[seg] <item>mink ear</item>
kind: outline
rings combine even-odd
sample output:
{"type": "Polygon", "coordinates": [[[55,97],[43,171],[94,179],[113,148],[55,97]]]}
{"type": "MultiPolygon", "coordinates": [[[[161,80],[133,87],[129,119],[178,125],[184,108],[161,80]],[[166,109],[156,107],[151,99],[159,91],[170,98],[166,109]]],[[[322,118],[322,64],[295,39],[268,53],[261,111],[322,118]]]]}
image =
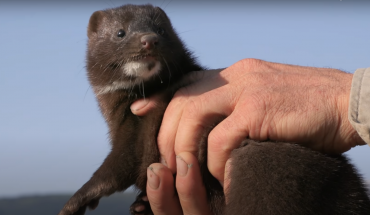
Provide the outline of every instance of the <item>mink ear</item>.
{"type": "Polygon", "coordinates": [[[102,11],[97,11],[93,13],[90,18],[88,27],[87,36],[90,38],[95,32],[96,34],[102,22],[104,17],[104,12],[102,11]]]}
{"type": "Polygon", "coordinates": [[[159,7],[155,7],[155,11],[156,9],[161,15],[162,16],[166,19],[167,24],[168,24],[172,27],[171,21],[170,20],[166,13],[159,7]]]}
{"type": "Polygon", "coordinates": [[[164,10],[159,7],[155,7],[154,9],[158,11],[160,12],[158,13],[162,13],[161,14],[165,16],[163,17],[165,17],[169,20],[168,16],[167,15],[164,11],[162,11],[164,10]]]}

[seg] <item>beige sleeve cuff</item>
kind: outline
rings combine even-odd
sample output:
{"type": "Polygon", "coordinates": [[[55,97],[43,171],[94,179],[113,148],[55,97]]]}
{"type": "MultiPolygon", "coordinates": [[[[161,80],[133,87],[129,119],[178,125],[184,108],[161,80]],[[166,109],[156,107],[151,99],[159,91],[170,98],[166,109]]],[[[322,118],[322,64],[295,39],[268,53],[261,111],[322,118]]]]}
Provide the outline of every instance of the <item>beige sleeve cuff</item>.
{"type": "Polygon", "coordinates": [[[349,115],[349,119],[352,125],[358,133],[361,138],[370,146],[370,68],[363,68],[356,70],[353,77],[351,90],[350,94],[349,115]]]}

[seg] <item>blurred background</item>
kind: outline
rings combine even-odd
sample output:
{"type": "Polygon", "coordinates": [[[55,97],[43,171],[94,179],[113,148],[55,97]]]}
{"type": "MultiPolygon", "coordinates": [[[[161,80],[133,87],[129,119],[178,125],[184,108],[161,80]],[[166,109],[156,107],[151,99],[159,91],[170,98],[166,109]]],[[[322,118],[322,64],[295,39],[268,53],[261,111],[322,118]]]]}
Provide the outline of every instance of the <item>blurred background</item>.
{"type": "MultiPolygon", "coordinates": [[[[107,133],[107,127],[100,113],[92,91],[87,81],[85,67],[85,55],[87,39],[86,33],[89,17],[94,11],[123,5],[129,3],[139,4],[150,3],[164,9],[182,39],[195,54],[201,64],[210,68],[220,68],[227,67],[244,58],[256,58],[270,61],[308,66],[337,68],[350,73],[354,72],[357,68],[370,67],[370,12],[370,1],[352,0],[336,0],[314,1],[295,0],[287,1],[190,1],[171,0],[149,1],[122,1],[112,0],[90,1],[19,1],[1,0],[0,5],[0,198],[4,199],[25,196],[57,194],[71,194],[90,178],[92,174],[100,165],[110,149],[107,133]]],[[[353,161],[366,180],[370,180],[370,146],[362,146],[353,149],[346,153],[353,161]]]]}

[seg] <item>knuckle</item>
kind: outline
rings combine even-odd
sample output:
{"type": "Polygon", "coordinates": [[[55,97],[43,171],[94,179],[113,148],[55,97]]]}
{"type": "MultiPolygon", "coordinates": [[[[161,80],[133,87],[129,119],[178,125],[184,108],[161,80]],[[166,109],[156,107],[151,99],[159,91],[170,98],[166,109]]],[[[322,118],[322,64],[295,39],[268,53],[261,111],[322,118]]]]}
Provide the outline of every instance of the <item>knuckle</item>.
{"type": "Polygon", "coordinates": [[[189,149],[181,144],[175,144],[174,149],[176,155],[177,155],[183,152],[187,152],[188,150],[189,149]]]}
{"type": "Polygon", "coordinates": [[[189,95],[189,89],[187,87],[183,87],[179,89],[179,91],[178,89],[174,95],[173,99],[178,99],[185,98],[189,97],[190,93],[189,95]]]}
{"type": "Polygon", "coordinates": [[[210,152],[219,155],[216,157],[224,158],[228,158],[232,150],[239,147],[239,143],[236,144],[232,142],[229,141],[236,138],[235,137],[224,135],[228,132],[219,131],[215,132],[213,131],[209,134],[208,139],[208,151],[210,152]]]}
{"type": "Polygon", "coordinates": [[[165,111],[165,116],[168,115],[170,116],[177,112],[178,108],[179,109],[182,102],[181,100],[183,99],[174,99],[172,100],[171,100],[167,107],[165,111]]]}
{"type": "Polygon", "coordinates": [[[199,146],[197,144],[193,143],[176,143],[174,147],[175,154],[178,155],[178,154],[186,152],[191,153],[195,155],[197,152],[199,148],[198,148],[199,146]]]}
{"type": "Polygon", "coordinates": [[[149,194],[148,192],[148,197],[150,201],[150,203],[152,210],[153,210],[159,213],[165,213],[166,211],[166,204],[163,203],[160,198],[159,198],[155,196],[153,196],[153,197],[149,195],[149,194]]]}
{"type": "Polygon", "coordinates": [[[208,162],[207,166],[209,170],[209,171],[213,177],[215,177],[218,181],[222,181],[223,180],[223,176],[224,168],[221,167],[223,166],[217,165],[214,163],[213,164],[209,163],[208,162]]]}
{"type": "Polygon", "coordinates": [[[266,101],[260,93],[256,92],[252,93],[250,93],[247,97],[244,102],[245,102],[244,106],[246,109],[247,107],[248,113],[252,114],[253,113],[259,112],[265,110],[266,110],[266,101]]]}
{"type": "Polygon", "coordinates": [[[184,108],[183,117],[186,119],[194,119],[198,117],[201,109],[200,101],[199,103],[196,98],[193,98],[188,100],[184,108]]]}
{"type": "Polygon", "coordinates": [[[160,130],[157,137],[157,142],[158,146],[164,146],[168,145],[168,135],[165,134],[161,128],[160,130]]]}
{"type": "Polygon", "coordinates": [[[241,59],[241,63],[242,63],[244,68],[249,68],[251,72],[252,70],[253,72],[253,68],[256,68],[262,64],[263,62],[262,60],[251,58],[247,58],[242,60],[241,59]]]}
{"type": "Polygon", "coordinates": [[[171,137],[160,129],[160,132],[158,133],[157,140],[158,149],[161,155],[168,155],[171,150],[172,148],[173,150],[173,145],[171,139],[171,137]]]}
{"type": "Polygon", "coordinates": [[[166,112],[171,111],[177,110],[177,109],[185,103],[189,98],[189,94],[188,89],[184,88],[182,88],[176,92],[170,102],[167,108],[166,112]]]}
{"type": "Polygon", "coordinates": [[[219,132],[211,131],[211,132],[208,137],[208,142],[209,150],[215,152],[224,151],[224,145],[223,147],[224,140],[223,135],[219,132]]]}
{"type": "Polygon", "coordinates": [[[187,185],[189,184],[185,183],[176,183],[176,189],[181,199],[186,201],[190,201],[194,199],[197,191],[193,189],[194,188],[187,185]]]}

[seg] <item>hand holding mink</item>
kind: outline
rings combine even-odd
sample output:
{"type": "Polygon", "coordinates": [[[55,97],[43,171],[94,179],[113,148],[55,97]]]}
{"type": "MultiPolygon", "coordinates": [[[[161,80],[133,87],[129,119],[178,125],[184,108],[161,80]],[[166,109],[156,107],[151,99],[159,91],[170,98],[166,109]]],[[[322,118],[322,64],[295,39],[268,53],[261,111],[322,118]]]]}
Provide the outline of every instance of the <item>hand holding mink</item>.
{"type": "MultiPolygon", "coordinates": [[[[168,17],[160,8],[149,5],[126,5],[121,7],[96,12],[91,16],[88,27],[88,40],[87,63],[88,77],[97,99],[99,106],[109,128],[109,134],[112,150],[102,164],[88,181],[74,194],[58,215],[83,215],[87,207],[93,209],[97,207],[100,198],[125,189],[134,184],[142,191],[130,209],[132,214],[153,214],[146,197],[148,167],[153,163],[161,161],[157,143],[157,137],[164,112],[173,95],[178,89],[203,77],[209,77],[206,72],[192,72],[206,69],[197,64],[191,54],[185,47],[173,29],[168,17]],[[139,117],[131,113],[130,106],[135,100],[153,95],[158,98],[156,105],[149,114],[139,117]]],[[[222,186],[209,172],[207,166],[207,137],[212,125],[202,132],[202,139],[198,139],[199,132],[189,141],[199,141],[191,150],[195,154],[194,159],[199,161],[198,173],[203,178],[195,181],[205,188],[203,204],[207,204],[210,213],[217,215],[226,214],[230,215],[235,214],[349,214],[370,214],[370,203],[360,177],[344,157],[329,157],[294,144],[282,143],[278,144],[269,142],[260,143],[250,140],[239,141],[240,148],[233,150],[231,155],[232,161],[230,175],[231,181],[227,195],[228,202],[226,206],[222,186]]],[[[225,85],[233,75],[222,76],[214,86],[225,85]]],[[[223,113],[215,116],[219,120],[227,114],[223,113]]],[[[217,76],[217,70],[212,74],[217,76]]]]}
{"type": "MultiPolygon", "coordinates": [[[[214,73],[206,78],[202,78],[195,83],[179,90],[175,95],[166,110],[159,134],[158,143],[161,156],[173,172],[175,172],[174,154],[185,152],[196,153],[198,143],[204,128],[211,126],[221,118],[222,120],[210,133],[208,137],[208,166],[212,174],[222,183],[225,164],[232,150],[240,147],[240,142],[246,138],[262,141],[266,140],[295,142],[321,152],[332,154],[342,153],[356,146],[365,144],[351,125],[348,119],[348,108],[352,77],[353,75],[333,69],[305,67],[274,63],[253,59],[245,59],[218,73],[214,73]]],[[[145,115],[157,101],[155,96],[146,100],[146,106],[140,109],[137,108],[144,102],[138,99],[132,106],[133,113],[140,115],[145,115]]]]}

